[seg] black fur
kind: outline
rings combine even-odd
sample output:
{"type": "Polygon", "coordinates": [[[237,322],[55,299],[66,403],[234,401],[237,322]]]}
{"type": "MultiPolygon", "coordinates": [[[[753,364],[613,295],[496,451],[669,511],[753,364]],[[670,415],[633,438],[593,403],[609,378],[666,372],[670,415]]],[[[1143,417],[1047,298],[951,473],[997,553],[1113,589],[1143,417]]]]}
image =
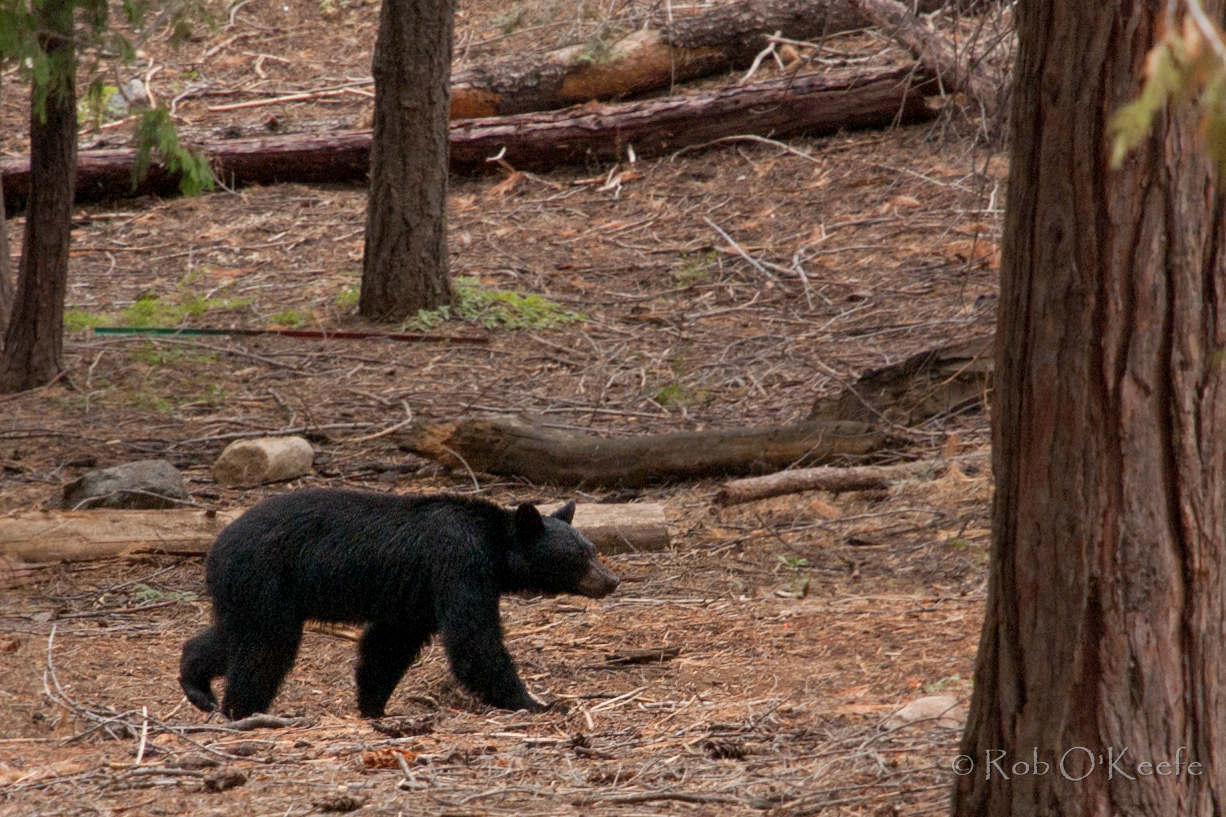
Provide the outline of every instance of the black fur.
{"type": "Polygon", "coordinates": [[[222,531],[207,558],[206,576],[213,603],[213,626],[184,644],[179,681],[190,702],[206,712],[218,708],[210,681],[219,675],[228,678],[221,712],[234,719],[267,710],[295,660],[306,619],[368,624],[358,646],[356,678],[360,712],[364,717],[380,717],[396,685],[433,633],[440,633],[454,674],[466,688],[497,708],[539,710],[545,708],[528,694],[503,643],[499,614],[499,595],[520,590],[579,593],[599,599],[616,588],[620,580],[600,562],[591,543],[571,526],[574,502],[545,518],[530,504],[511,512],[483,500],[446,496],[397,496],[322,489],[283,494],[257,505],[222,531]]]}

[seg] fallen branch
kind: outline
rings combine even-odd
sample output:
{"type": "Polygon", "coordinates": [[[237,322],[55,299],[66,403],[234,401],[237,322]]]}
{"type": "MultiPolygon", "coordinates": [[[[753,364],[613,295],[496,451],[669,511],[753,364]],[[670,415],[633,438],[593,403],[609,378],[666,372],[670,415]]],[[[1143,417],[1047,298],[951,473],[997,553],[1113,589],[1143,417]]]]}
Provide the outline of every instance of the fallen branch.
{"type": "Polygon", "coordinates": [[[477,419],[446,423],[418,423],[395,436],[403,448],[456,469],[470,466],[473,470],[492,474],[521,477],[540,484],[637,487],[664,482],[710,477],[769,473],[799,463],[827,463],[837,459],[865,457],[898,442],[862,423],[810,421],[795,425],[661,434],[627,438],[605,438],[590,434],[544,427],[516,419],[477,419]]]}
{"type": "Polygon", "coordinates": [[[891,466],[821,467],[790,470],[764,476],[730,481],[721,486],[715,501],[722,506],[735,505],[782,495],[814,490],[837,492],[886,489],[893,482],[935,472],[945,463],[930,461],[920,461],[891,466]]]}
{"type": "Polygon", "coordinates": [[[929,73],[938,78],[948,90],[964,93],[982,106],[986,114],[990,116],[997,110],[1008,89],[1007,77],[993,70],[965,47],[960,50],[951,39],[925,25],[909,8],[896,0],[850,0],[875,25],[913,53],[929,73]]]}
{"type": "MultiPolygon", "coordinates": [[[[929,116],[912,67],[858,69],[792,77],[725,90],[619,104],[585,106],[556,112],[454,122],[450,130],[452,168],[473,171],[489,167],[487,159],[496,155],[519,168],[548,168],[567,163],[620,159],[631,145],[639,157],[653,156],[731,135],[760,134],[781,137],[916,122],[929,116]]],[[[358,182],[367,178],[371,134],[367,131],[320,136],[300,134],[218,142],[201,146],[213,165],[214,172],[227,186],[284,182],[311,183],[358,182]]],[[[136,152],[126,149],[83,151],[77,156],[77,201],[93,201],[149,194],[170,196],[178,194],[178,176],[155,164],[135,191],[130,177],[136,152]]],[[[24,206],[30,183],[28,156],[0,160],[6,205],[14,208],[24,206]]]]}

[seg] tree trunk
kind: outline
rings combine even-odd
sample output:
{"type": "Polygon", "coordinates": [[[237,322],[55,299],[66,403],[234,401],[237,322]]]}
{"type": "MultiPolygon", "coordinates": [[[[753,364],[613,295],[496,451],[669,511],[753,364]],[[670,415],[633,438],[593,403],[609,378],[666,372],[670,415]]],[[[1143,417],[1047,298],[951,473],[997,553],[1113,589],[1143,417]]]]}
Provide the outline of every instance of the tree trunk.
{"type": "MultiPolygon", "coordinates": [[[[0,350],[3,349],[4,337],[8,324],[15,296],[14,285],[11,275],[11,260],[8,242],[3,190],[3,184],[0,184],[0,350]]],[[[0,104],[2,104],[2,77],[0,77],[0,104]]]]}
{"type": "Polygon", "coordinates": [[[449,92],[455,0],[383,0],[373,62],[376,95],[370,163],[370,182],[359,314],[369,319],[398,322],[422,309],[431,309],[451,303],[454,297],[449,275],[446,220],[449,162],[449,92]]]}
{"type": "MultiPolygon", "coordinates": [[[[1219,815],[1226,800],[1226,661],[1224,563],[1226,520],[1226,211],[1190,105],[1158,114],[1151,138],[1117,170],[1110,170],[1105,118],[1138,94],[1147,50],[1161,35],[1165,3],[1124,0],[1116,3],[1019,3],[1017,21],[1019,37],[996,356],[993,451],[996,488],[987,608],[970,710],[952,815],[1081,815],[1090,816],[1219,815]]],[[[1222,1],[1203,3],[1220,25],[1222,1]]]]}
{"type": "MultiPolygon", "coordinates": [[[[748,65],[768,44],[767,38],[778,30],[786,38],[814,41],[844,31],[872,25],[852,0],[736,0],[690,13],[678,10],[668,19],[652,20],[653,28],[636,32],[608,46],[606,53],[594,55],[591,43],[574,45],[541,55],[507,57],[465,69],[453,76],[451,106],[453,118],[491,117],[554,109],[596,100],[621,98],[669,88],[677,83],[748,65]]],[[[919,0],[918,10],[925,13],[941,7],[946,0],[919,0]]]]}
{"type": "Polygon", "coordinates": [[[72,0],[50,0],[34,6],[40,46],[51,63],[51,74],[42,93],[37,87],[31,95],[31,183],[15,302],[0,359],[0,393],[24,391],[50,382],[59,374],[63,337],[62,321],[67,282],[78,129],[75,84],[76,55],[73,40],[73,11],[75,4],[72,0]]]}
{"type": "MultiPolygon", "coordinates": [[[[453,170],[479,172],[493,166],[485,160],[505,149],[504,159],[521,169],[551,168],[564,163],[618,159],[632,143],[638,156],[646,157],[743,133],[781,137],[919,122],[929,116],[923,96],[924,76],[916,76],[913,65],[894,68],[852,69],[753,84],[738,88],[629,103],[585,106],[569,110],[453,123],[450,128],[450,157],[453,170]]],[[[326,135],[299,134],[217,142],[200,146],[226,185],[341,182],[365,179],[369,170],[370,132],[345,132],[326,135]]],[[[82,152],[77,165],[77,193],[83,202],[150,194],[173,196],[179,193],[178,178],[155,163],[134,194],[130,178],[135,152],[126,148],[82,152]]],[[[28,195],[30,183],[27,159],[2,159],[0,164],[11,205],[19,205],[28,195]]]]}

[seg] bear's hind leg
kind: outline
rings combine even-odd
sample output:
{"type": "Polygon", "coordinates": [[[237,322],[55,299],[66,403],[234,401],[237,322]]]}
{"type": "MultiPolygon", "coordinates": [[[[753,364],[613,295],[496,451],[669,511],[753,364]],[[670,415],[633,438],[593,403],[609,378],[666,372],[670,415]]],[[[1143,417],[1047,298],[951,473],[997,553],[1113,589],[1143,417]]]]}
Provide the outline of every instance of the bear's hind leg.
{"type": "Polygon", "coordinates": [[[301,623],[271,629],[266,622],[263,628],[239,634],[231,634],[230,654],[226,673],[227,681],[221,711],[230,719],[237,720],[255,713],[267,712],[283,680],[293,666],[301,639],[301,623]]]}
{"type": "Polygon", "coordinates": [[[193,705],[204,712],[213,712],[217,707],[217,700],[211,688],[211,679],[224,675],[226,668],[226,655],[224,639],[220,630],[214,626],[186,642],[181,655],[179,680],[182,690],[193,705]]]}
{"type": "Polygon", "coordinates": [[[414,662],[430,634],[427,628],[412,625],[400,626],[386,622],[373,622],[365,630],[358,646],[359,657],[355,675],[360,713],[364,718],[382,718],[388,700],[409,666],[414,662]]]}

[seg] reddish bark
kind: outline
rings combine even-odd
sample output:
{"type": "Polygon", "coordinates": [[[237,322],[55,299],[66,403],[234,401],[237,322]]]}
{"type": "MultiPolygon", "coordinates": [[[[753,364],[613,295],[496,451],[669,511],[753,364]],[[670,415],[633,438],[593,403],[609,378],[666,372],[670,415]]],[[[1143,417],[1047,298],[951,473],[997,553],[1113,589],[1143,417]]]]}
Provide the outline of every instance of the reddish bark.
{"type": "Polygon", "coordinates": [[[44,385],[59,375],[63,339],[63,305],[66,297],[78,127],[75,83],[76,54],[72,34],[74,4],[68,0],[50,0],[35,7],[40,45],[52,68],[42,101],[38,92],[31,95],[31,186],[14,304],[0,357],[0,393],[18,392],[44,385]]]}
{"type": "MultiPolygon", "coordinates": [[[[584,106],[557,112],[454,122],[450,129],[451,166],[453,170],[479,171],[490,166],[486,159],[506,148],[505,158],[519,168],[546,168],[568,163],[621,158],[631,143],[638,156],[646,157],[732,135],[751,133],[779,137],[917,122],[929,116],[920,87],[925,78],[906,66],[882,69],[857,69],[755,84],[739,88],[630,103],[584,106]]],[[[356,181],[367,178],[371,137],[369,132],[350,132],[324,136],[292,135],[220,142],[201,146],[227,186],[284,182],[310,183],[356,181]]],[[[178,180],[156,163],[134,194],[131,181],[133,150],[113,149],[82,152],[77,161],[77,198],[88,201],[148,194],[171,196],[178,194],[178,180]]],[[[0,159],[5,192],[13,202],[23,202],[29,192],[28,159],[0,159]]]]}
{"type": "MultiPolygon", "coordinates": [[[[1164,4],[1125,0],[1118,3],[1022,3],[1017,6],[1019,43],[996,353],[993,450],[996,487],[987,610],[963,752],[977,767],[956,781],[954,817],[981,815],[1078,815],[1106,817],[1219,814],[1226,794],[1226,638],[1226,503],[1226,211],[1198,131],[1195,111],[1159,113],[1152,136],[1118,171],[1110,169],[1105,117],[1138,94],[1147,51],[1160,35],[1164,4]],[[1012,762],[1031,763],[1036,756],[1048,773],[1010,774],[1012,762]],[[1113,770],[1097,763],[1125,754],[1113,770]]],[[[1221,1],[1204,3],[1214,20],[1223,21],[1221,1]]]]}

